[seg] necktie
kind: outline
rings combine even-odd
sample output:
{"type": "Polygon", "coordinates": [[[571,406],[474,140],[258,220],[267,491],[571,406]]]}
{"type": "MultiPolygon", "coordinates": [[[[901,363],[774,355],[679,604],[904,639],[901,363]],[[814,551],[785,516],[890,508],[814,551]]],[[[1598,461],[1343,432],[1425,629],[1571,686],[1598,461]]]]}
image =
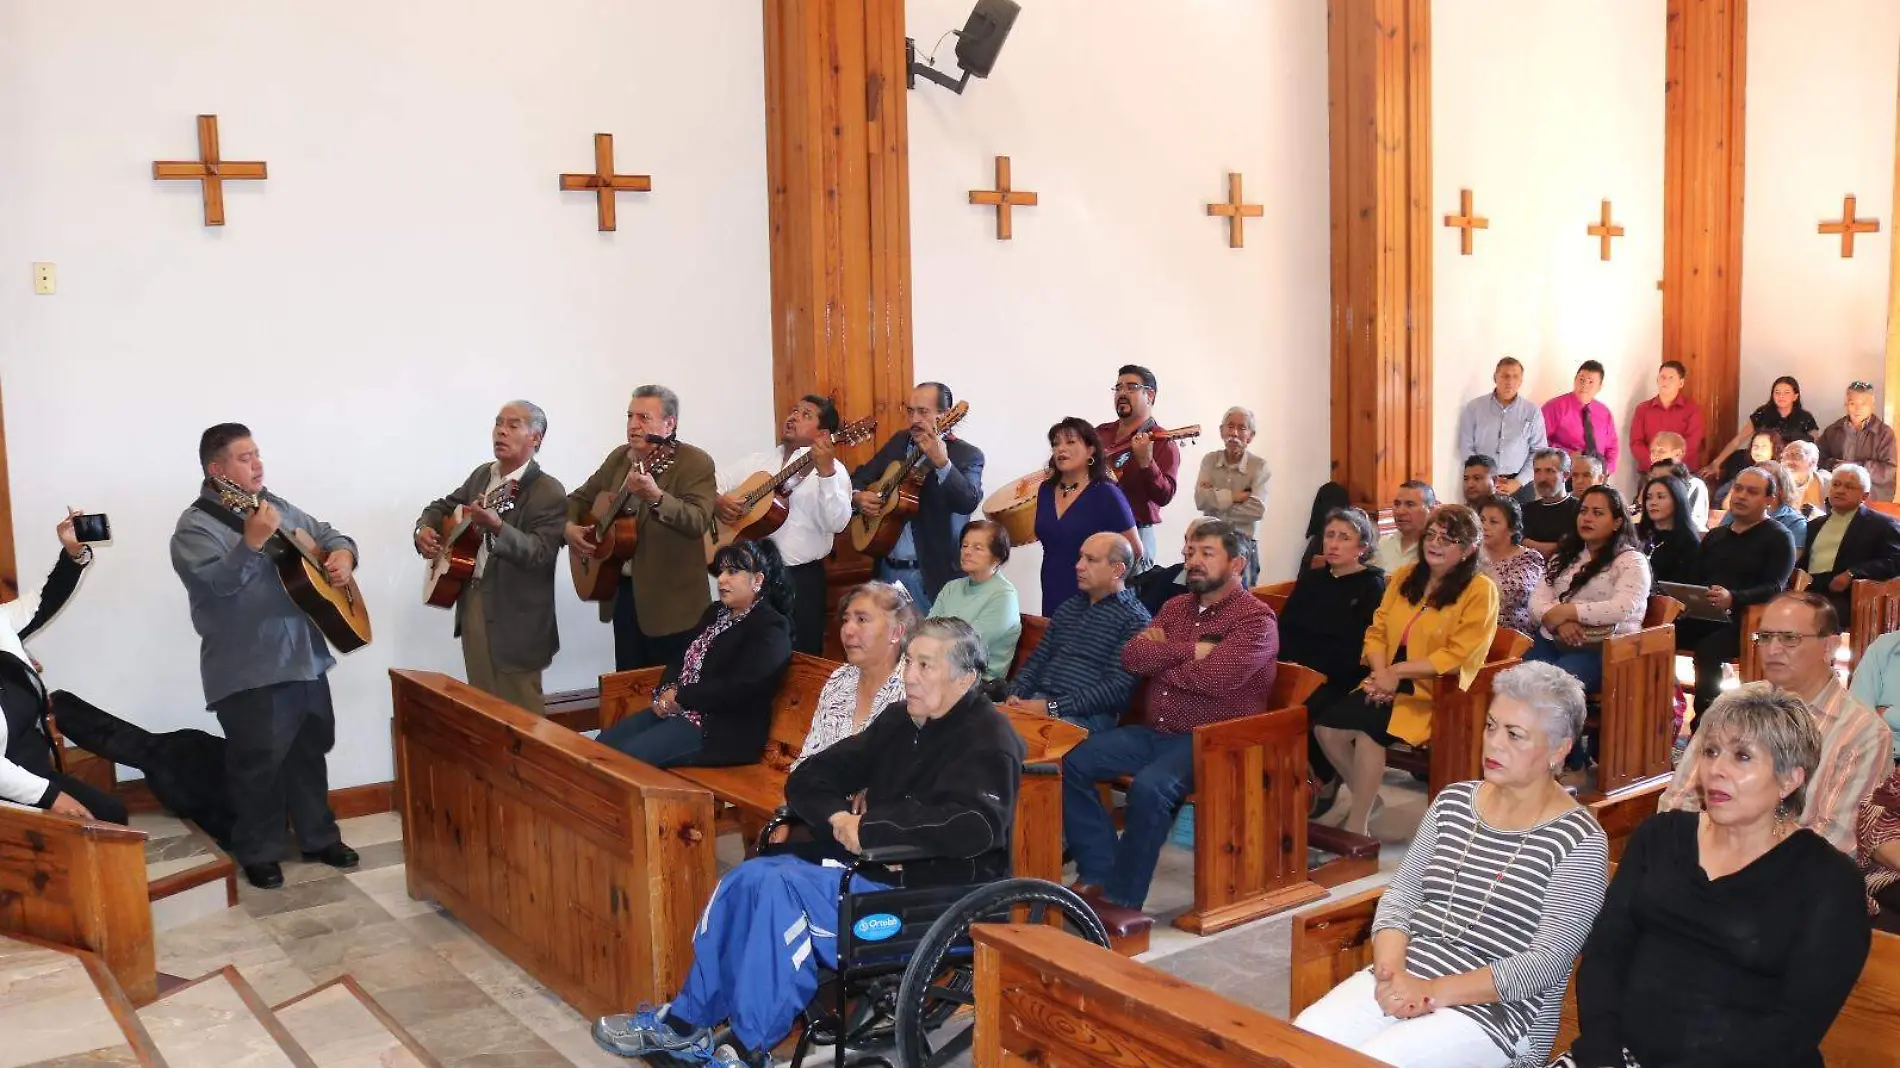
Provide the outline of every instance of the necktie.
{"type": "Polygon", "coordinates": [[[1595,455],[1601,455],[1598,449],[1596,435],[1591,415],[1591,403],[1585,403],[1581,409],[1583,439],[1585,452],[1595,455]]]}

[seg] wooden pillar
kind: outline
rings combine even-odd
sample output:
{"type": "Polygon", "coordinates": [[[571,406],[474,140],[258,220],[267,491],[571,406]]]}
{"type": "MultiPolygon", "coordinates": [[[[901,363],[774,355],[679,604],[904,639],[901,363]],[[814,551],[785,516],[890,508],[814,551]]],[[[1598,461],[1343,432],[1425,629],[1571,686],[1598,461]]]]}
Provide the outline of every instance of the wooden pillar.
{"type": "Polygon", "coordinates": [[[1431,389],[1432,288],[1430,34],[1430,0],[1328,0],[1331,258],[1332,478],[1346,486],[1354,502],[1374,506],[1388,500],[1399,482],[1432,474],[1431,389]]]}
{"type": "MultiPolygon", "coordinates": [[[[1881,387],[1882,417],[1891,427],[1900,417],[1900,398],[1895,397],[1900,391],[1900,241],[1890,242],[1890,293],[1887,336],[1881,387]]],[[[1900,212],[1900,109],[1896,112],[1894,208],[1900,212]]],[[[1900,213],[1889,217],[1900,224],[1900,213]]]]}
{"type": "Polygon", "coordinates": [[[1679,359],[1689,370],[1687,393],[1703,407],[1708,439],[1699,453],[1705,463],[1716,459],[1707,451],[1727,440],[1739,426],[1739,343],[1741,323],[1747,0],[1668,0],[1665,117],[1663,359],[1679,359]]]}

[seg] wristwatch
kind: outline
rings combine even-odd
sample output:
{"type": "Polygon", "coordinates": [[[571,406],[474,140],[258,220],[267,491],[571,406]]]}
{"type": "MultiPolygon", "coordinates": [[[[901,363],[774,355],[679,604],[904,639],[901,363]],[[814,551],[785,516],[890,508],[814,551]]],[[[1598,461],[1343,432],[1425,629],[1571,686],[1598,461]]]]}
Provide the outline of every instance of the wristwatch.
{"type": "Polygon", "coordinates": [[[1046,701],[1046,710],[1049,715],[1053,717],[1059,717],[1059,710],[1060,698],[1051,698],[1046,701]]]}

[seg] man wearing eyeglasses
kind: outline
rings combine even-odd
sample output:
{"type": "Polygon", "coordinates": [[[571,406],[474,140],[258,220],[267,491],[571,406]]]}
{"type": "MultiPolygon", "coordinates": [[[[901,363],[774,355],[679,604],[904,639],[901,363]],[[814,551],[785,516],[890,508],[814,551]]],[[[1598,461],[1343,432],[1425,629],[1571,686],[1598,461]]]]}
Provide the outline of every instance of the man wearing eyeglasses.
{"type": "Polygon", "coordinates": [[[1142,543],[1144,559],[1137,564],[1137,571],[1153,566],[1157,550],[1155,527],[1161,519],[1161,510],[1175,497],[1180,459],[1179,447],[1168,438],[1152,436],[1158,426],[1151,412],[1158,389],[1155,373],[1141,365],[1122,365],[1112,391],[1116,420],[1096,426],[1104,454],[1111,455],[1125,451],[1127,456],[1111,460],[1118,483],[1135,517],[1138,535],[1142,543]]]}
{"type": "Polygon", "coordinates": [[[1855,381],[1849,385],[1845,398],[1845,415],[1824,430],[1819,439],[1822,469],[1831,471],[1840,463],[1855,463],[1865,468],[1871,477],[1873,485],[1873,500],[1894,501],[1896,488],[1896,442],[1893,430],[1874,413],[1875,401],[1874,387],[1867,381],[1855,381]]]}
{"type": "MultiPolygon", "coordinates": [[[[1789,592],[1775,597],[1763,614],[1760,630],[1749,637],[1760,646],[1766,683],[1799,696],[1809,708],[1822,739],[1821,759],[1807,788],[1800,825],[1824,837],[1851,857],[1856,854],[1856,828],[1859,808],[1891,769],[1892,730],[1873,710],[1843,687],[1833,670],[1833,656],[1842,627],[1831,603],[1817,594],[1789,592]]],[[[1711,799],[1702,796],[1697,785],[1696,767],[1707,739],[1696,736],[1659,802],[1659,811],[1702,811],[1711,799]]]]}

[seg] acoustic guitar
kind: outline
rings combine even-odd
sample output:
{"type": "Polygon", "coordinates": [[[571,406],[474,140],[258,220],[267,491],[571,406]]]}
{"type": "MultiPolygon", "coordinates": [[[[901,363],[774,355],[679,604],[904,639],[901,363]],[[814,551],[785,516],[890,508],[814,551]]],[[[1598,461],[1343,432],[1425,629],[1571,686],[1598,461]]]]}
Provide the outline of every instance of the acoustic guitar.
{"type": "MultiPolygon", "coordinates": [[[[428,559],[424,582],[424,603],[441,608],[453,608],[465,586],[474,573],[484,535],[469,517],[471,506],[458,506],[454,513],[443,520],[439,532],[442,536],[439,550],[428,559]]],[[[519,486],[518,480],[510,480],[476,500],[473,506],[504,515],[515,507],[519,486]]]]}
{"type": "MultiPolygon", "coordinates": [[[[722,548],[740,539],[761,540],[768,537],[782,526],[789,514],[789,497],[793,487],[814,465],[808,450],[776,473],[758,471],[747,477],[732,493],[742,498],[740,519],[731,524],[716,520],[715,528],[708,536],[708,562],[722,548]]],[[[876,433],[877,421],[875,417],[868,417],[845,425],[830,435],[833,445],[854,445],[867,440],[876,433]]]]}
{"type": "MultiPolygon", "coordinates": [[[[365,603],[355,578],[340,588],[331,584],[323,564],[329,555],[302,528],[287,532],[279,528],[264,545],[288,594],[339,652],[348,653],[368,644],[372,638],[371,624],[365,603]]],[[[248,493],[226,478],[213,478],[222,506],[243,517],[249,517],[263,503],[260,495],[248,493]]]]}
{"type": "MultiPolygon", "coordinates": [[[[895,547],[905,525],[918,509],[920,492],[930,469],[928,461],[920,449],[905,459],[891,462],[882,476],[868,487],[867,491],[877,494],[882,507],[877,516],[854,515],[848,527],[854,549],[868,556],[883,558],[895,547]]],[[[964,418],[968,410],[967,402],[959,401],[955,406],[940,415],[935,425],[938,436],[945,434],[964,418]]]]}
{"type": "MultiPolygon", "coordinates": [[[[1009,535],[1012,545],[1022,545],[1038,541],[1034,531],[1040,485],[1050,476],[1046,466],[996,490],[983,503],[982,510],[986,517],[1001,524],[1009,535]]],[[[1203,431],[1198,423],[1173,429],[1158,429],[1150,432],[1154,440],[1170,440],[1178,443],[1196,440],[1203,431]]],[[[1132,446],[1126,444],[1117,449],[1105,451],[1102,458],[1112,479],[1119,481],[1119,473],[1132,455],[1132,446]]]]}
{"type": "MultiPolygon", "coordinates": [[[[651,510],[646,503],[632,494],[623,481],[618,490],[599,493],[583,524],[592,527],[597,548],[595,554],[569,552],[570,569],[576,590],[582,600],[598,602],[610,599],[615,595],[624,565],[633,558],[640,536],[639,524],[651,510]]],[[[641,470],[656,478],[673,464],[677,450],[676,441],[648,435],[654,447],[644,459],[635,459],[629,471],[641,470]]]]}

